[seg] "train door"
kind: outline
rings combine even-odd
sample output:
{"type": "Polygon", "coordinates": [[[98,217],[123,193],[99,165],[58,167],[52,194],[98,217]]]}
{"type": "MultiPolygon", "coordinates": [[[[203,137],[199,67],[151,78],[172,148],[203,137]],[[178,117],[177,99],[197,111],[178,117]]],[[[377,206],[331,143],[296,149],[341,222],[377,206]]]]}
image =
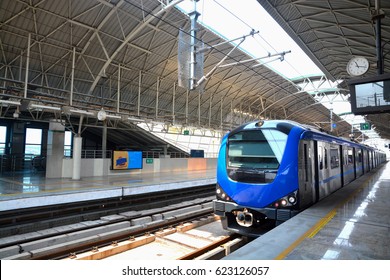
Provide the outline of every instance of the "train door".
{"type": "Polygon", "coordinates": [[[342,186],[341,171],[340,154],[340,150],[339,146],[338,146],[331,144],[329,152],[330,160],[330,175],[328,179],[330,184],[330,191],[333,192],[338,189],[342,186]]]}
{"type": "Polygon", "coordinates": [[[345,182],[344,181],[344,171],[346,166],[345,163],[345,156],[346,156],[344,152],[344,148],[341,144],[339,147],[340,151],[339,150],[340,156],[340,162],[341,172],[340,170],[341,178],[341,186],[344,186],[345,182]]]}
{"type": "Polygon", "coordinates": [[[366,155],[365,150],[362,149],[362,162],[363,174],[367,172],[366,160],[364,159],[366,159],[366,155]]]}
{"type": "Polygon", "coordinates": [[[302,140],[301,139],[299,147],[298,167],[299,189],[300,207],[304,207],[309,205],[315,202],[316,198],[315,185],[315,175],[314,166],[315,168],[314,159],[314,141],[302,140]]]}
{"type": "Polygon", "coordinates": [[[355,179],[355,173],[354,160],[353,148],[351,147],[344,147],[344,172],[344,185],[346,185],[355,179]]]}
{"type": "Polygon", "coordinates": [[[370,165],[371,169],[374,169],[373,158],[373,153],[374,152],[370,151],[370,165]]]}
{"type": "Polygon", "coordinates": [[[362,149],[358,148],[355,149],[356,155],[355,154],[356,168],[356,176],[358,177],[362,175],[363,173],[363,168],[362,153],[362,149]]]}
{"type": "Polygon", "coordinates": [[[366,171],[369,172],[371,170],[370,165],[370,154],[368,150],[365,150],[365,159],[366,171]]]}
{"type": "Polygon", "coordinates": [[[329,143],[318,141],[317,144],[318,170],[317,168],[318,176],[317,174],[318,179],[317,181],[318,187],[317,200],[320,200],[330,194],[330,183],[329,179],[330,175],[329,160],[329,150],[330,146],[329,143]]]}
{"type": "Polygon", "coordinates": [[[355,154],[356,156],[355,149],[354,147],[352,150],[353,169],[354,171],[354,178],[352,179],[356,179],[357,178],[356,171],[356,161],[355,154]]]}

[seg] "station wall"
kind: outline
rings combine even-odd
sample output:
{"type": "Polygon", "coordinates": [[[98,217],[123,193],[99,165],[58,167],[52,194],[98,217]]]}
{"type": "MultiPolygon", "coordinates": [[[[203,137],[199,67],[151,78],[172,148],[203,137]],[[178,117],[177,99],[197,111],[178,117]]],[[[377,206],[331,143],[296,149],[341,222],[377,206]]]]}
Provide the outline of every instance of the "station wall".
{"type": "MultiPolygon", "coordinates": [[[[147,173],[154,173],[174,171],[190,171],[216,169],[217,162],[217,158],[157,158],[152,160],[143,158],[143,169],[123,170],[111,170],[111,159],[81,159],[81,177],[107,176],[108,175],[123,175],[147,173]]],[[[64,158],[62,168],[62,178],[72,178],[73,163],[73,159],[69,158],[64,158]]]]}

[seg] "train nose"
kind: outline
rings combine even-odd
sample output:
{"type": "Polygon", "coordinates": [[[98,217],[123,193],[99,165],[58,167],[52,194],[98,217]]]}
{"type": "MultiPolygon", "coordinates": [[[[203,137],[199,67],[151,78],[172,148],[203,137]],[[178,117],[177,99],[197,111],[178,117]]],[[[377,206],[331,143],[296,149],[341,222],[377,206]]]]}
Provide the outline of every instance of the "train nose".
{"type": "Polygon", "coordinates": [[[238,224],[245,227],[249,227],[252,226],[253,222],[253,214],[249,212],[245,209],[244,211],[237,211],[236,214],[236,220],[238,224]]]}

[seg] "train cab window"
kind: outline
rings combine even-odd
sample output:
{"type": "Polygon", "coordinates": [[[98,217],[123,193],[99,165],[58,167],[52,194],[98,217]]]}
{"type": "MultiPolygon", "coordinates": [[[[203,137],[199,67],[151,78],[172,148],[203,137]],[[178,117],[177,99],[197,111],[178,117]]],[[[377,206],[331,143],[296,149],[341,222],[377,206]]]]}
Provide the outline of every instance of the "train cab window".
{"type": "Polygon", "coordinates": [[[268,169],[277,169],[282,159],[287,140],[287,135],[284,133],[277,130],[269,129],[259,130],[243,131],[236,133],[230,137],[228,141],[228,164],[230,167],[245,168],[268,169]]]}
{"type": "Polygon", "coordinates": [[[273,129],[264,129],[260,130],[246,130],[238,132],[230,136],[228,140],[227,151],[227,169],[228,175],[232,180],[250,183],[267,183],[272,182],[275,178],[281,162],[286,146],[288,135],[280,131],[273,129]]]}

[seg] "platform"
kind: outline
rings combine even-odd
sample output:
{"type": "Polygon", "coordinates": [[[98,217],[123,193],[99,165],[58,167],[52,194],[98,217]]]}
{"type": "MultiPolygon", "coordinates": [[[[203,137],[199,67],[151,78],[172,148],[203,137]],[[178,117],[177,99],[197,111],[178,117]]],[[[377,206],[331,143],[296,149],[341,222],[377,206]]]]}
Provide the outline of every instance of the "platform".
{"type": "Polygon", "coordinates": [[[42,176],[30,173],[11,176],[4,176],[0,177],[0,211],[6,211],[41,206],[46,206],[58,204],[86,201],[119,197],[156,192],[159,191],[166,191],[207,185],[216,183],[216,169],[203,170],[175,171],[155,173],[143,173],[128,175],[118,175],[99,177],[82,178],[81,180],[63,179],[48,179],[42,176]]]}
{"type": "Polygon", "coordinates": [[[224,258],[228,260],[273,260],[277,259],[292,260],[319,260],[323,259],[332,260],[390,260],[390,162],[387,163],[354,181],[323,200],[250,243],[224,258]]]}

